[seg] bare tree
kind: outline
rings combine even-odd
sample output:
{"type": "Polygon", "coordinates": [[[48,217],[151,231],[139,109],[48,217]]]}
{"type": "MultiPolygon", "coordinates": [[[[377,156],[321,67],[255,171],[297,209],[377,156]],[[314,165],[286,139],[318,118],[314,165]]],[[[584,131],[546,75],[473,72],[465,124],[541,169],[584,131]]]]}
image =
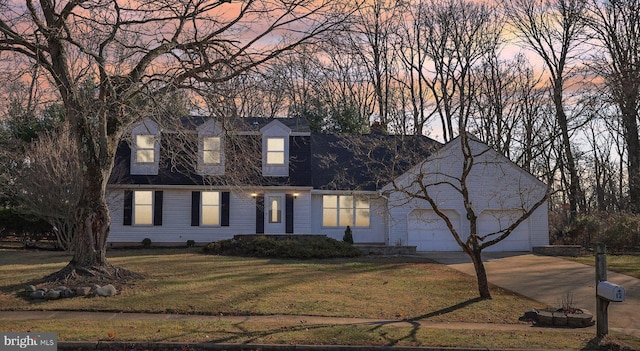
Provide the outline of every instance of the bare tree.
{"type": "MultiPolygon", "coordinates": [[[[421,135],[425,133],[425,127],[436,113],[435,103],[432,98],[432,93],[430,89],[432,76],[429,71],[430,63],[430,57],[425,50],[428,46],[423,41],[430,40],[428,31],[422,18],[429,15],[429,10],[423,0],[416,3],[408,2],[403,14],[406,21],[400,23],[395,41],[399,70],[400,74],[395,78],[402,94],[400,100],[403,120],[397,122],[405,134],[421,135]]],[[[446,128],[443,123],[442,128],[446,128]]]]}
{"type": "Polygon", "coordinates": [[[451,141],[439,150],[424,137],[392,135],[349,140],[344,144],[368,167],[364,174],[376,174],[375,183],[389,184],[383,190],[391,208],[418,203],[434,211],[446,224],[457,244],[472,259],[476,272],[480,298],[491,298],[485,269],[481,258],[482,250],[502,241],[546,203],[548,195],[547,187],[536,181],[523,181],[522,177],[532,177],[513,166],[509,170],[501,167],[509,161],[468,134],[467,129],[481,107],[487,107],[479,94],[481,90],[474,76],[475,70],[496,54],[501,42],[501,22],[494,9],[486,5],[464,0],[452,0],[444,2],[426,1],[422,3],[424,16],[415,19],[421,23],[405,32],[423,39],[423,43],[403,52],[403,63],[418,74],[435,98],[437,113],[441,116],[445,139],[451,141]],[[512,192],[506,195],[497,187],[484,187],[488,197],[513,210],[508,218],[500,218],[500,229],[492,233],[481,232],[478,223],[479,214],[487,200],[478,196],[480,176],[488,172],[512,175],[499,180],[512,192]],[[464,227],[455,225],[447,206],[455,206],[463,209],[464,227]],[[425,160],[407,171],[409,165],[421,159],[425,160]]]}
{"type": "Polygon", "coordinates": [[[627,167],[629,190],[629,209],[635,213],[640,213],[640,140],[638,128],[640,105],[640,42],[640,0],[613,0],[604,2],[596,1],[591,2],[588,22],[605,52],[604,57],[596,58],[596,67],[600,74],[605,78],[610,98],[617,108],[622,123],[624,139],[626,144],[628,161],[627,167]]]}
{"type": "Polygon", "coordinates": [[[473,111],[471,107],[476,87],[472,80],[472,70],[488,56],[495,52],[500,44],[502,29],[497,12],[487,5],[463,0],[450,0],[443,2],[427,0],[425,12],[431,14],[419,19],[422,23],[424,53],[432,63],[431,70],[420,74],[429,78],[426,82],[436,103],[436,110],[441,120],[444,141],[452,140],[454,136],[465,131],[473,111]]]}
{"type": "Polygon", "coordinates": [[[587,8],[585,0],[503,0],[503,6],[508,18],[520,37],[525,46],[531,49],[541,58],[548,70],[550,77],[550,87],[555,108],[555,114],[561,133],[561,139],[563,147],[564,165],[569,175],[569,191],[570,215],[571,220],[575,220],[580,204],[584,202],[577,165],[572,147],[570,131],[570,123],[565,108],[565,89],[567,80],[572,76],[572,66],[578,57],[578,52],[582,52],[580,45],[584,42],[580,37],[583,33],[585,26],[583,18],[587,8]]]}
{"type": "Polygon", "coordinates": [[[377,118],[382,125],[386,127],[389,122],[389,108],[391,96],[391,88],[394,72],[393,62],[395,57],[392,39],[401,18],[400,13],[400,1],[374,0],[364,4],[354,14],[354,18],[349,33],[349,43],[354,53],[360,57],[362,63],[367,70],[369,81],[373,86],[377,104],[377,118]]]}
{"type": "Polygon", "coordinates": [[[59,246],[69,252],[73,252],[75,243],[75,214],[80,195],[80,189],[76,183],[80,176],[80,167],[77,155],[76,145],[70,136],[68,126],[64,124],[61,128],[41,134],[37,140],[28,145],[24,157],[24,165],[19,169],[19,173],[15,179],[14,184],[19,203],[37,218],[41,218],[51,224],[54,230],[59,246]]]}
{"type": "Polygon", "coordinates": [[[522,180],[531,176],[518,171],[510,170],[503,166],[509,163],[505,158],[467,133],[463,132],[446,146],[447,152],[436,151],[423,162],[408,171],[406,175],[394,179],[386,189],[391,198],[389,206],[399,206],[410,201],[425,201],[438,217],[442,219],[457,243],[473,262],[477,280],[479,296],[486,299],[492,298],[482,257],[483,250],[504,240],[521,224],[533,215],[539,208],[545,204],[549,194],[548,188],[540,183],[522,180]],[[479,227],[478,218],[484,207],[500,206],[510,210],[509,215],[496,218],[499,229],[493,232],[482,232],[479,227]],[[460,204],[464,209],[463,216],[465,225],[461,227],[455,224],[447,209],[460,204]],[[481,191],[477,185],[481,182],[482,175],[488,173],[497,175],[500,185],[487,186],[481,191]],[[483,192],[487,198],[480,197],[483,192]],[[496,201],[489,205],[487,201],[496,201]],[[501,189],[509,189],[506,193],[501,189]]]}
{"type": "MultiPolygon", "coordinates": [[[[475,268],[479,297],[488,299],[492,298],[482,257],[482,251],[508,238],[521,225],[534,216],[546,216],[546,202],[550,193],[550,187],[536,180],[502,155],[466,132],[462,132],[457,138],[444,145],[422,136],[392,135],[369,135],[344,137],[337,142],[352,154],[348,157],[364,167],[349,173],[336,173],[337,182],[342,183],[369,176],[371,184],[385,184],[380,191],[388,201],[388,209],[393,223],[394,212],[406,220],[407,213],[403,209],[421,209],[432,210],[438,218],[444,222],[457,245],[471,258],[475,268]],[[482,228],[480,221],[481,215],[487,209],[504,209],[493,218],[497,229],[482,228]],[[493,176],[496,181],[490,184],[485,183],[488,175],[493,176]],[[461,211],[459,221],[452,214],[461,211]]],[[[335,164],[340,162],[340,158],[332,159],[330,154],[322,162],[327,169],[336,169],[335,164]]],[[[419,218],[417,220],[428,221],[433,218],[419,218]]],[[[362,187],[369,184],[357,183],[362,187]]]]}
{"type": "Polygon", "coordinates": [[[16,64],[2,68],[9,71],[36,64],[46,73],[62,102],[81,165],[81,176],[77,183],[81,193],[75,216],[77,232],[74,255],[69,265],[59,273],[63,276],[86,272],[97,275],[106,275],[121,271],[111,269],[106,258],[106,244],[109,233],[110,216],[105,197],[105,189],[113,167],[116,148],[123,135],[133,123],[154,113],[152,99],[172,90],[198,88],[200,82],[225,82],[332,28],[349,13],[349,8],[337,1],[309,1],[251,0],[237,3],[226,1],[191,1],[173,0],[140,4],[114,1],[62,1],[41,0],[37,3],[27,0],[21,5],[15,2],[0,2],[0,54],[13,59],[16,64]],[[95,81],[98,90],[89,104],[82,94],[80,84],[83,80],[95,81]],[[256,23],[263,24],[247,30],[247,26],[256,23]]]}

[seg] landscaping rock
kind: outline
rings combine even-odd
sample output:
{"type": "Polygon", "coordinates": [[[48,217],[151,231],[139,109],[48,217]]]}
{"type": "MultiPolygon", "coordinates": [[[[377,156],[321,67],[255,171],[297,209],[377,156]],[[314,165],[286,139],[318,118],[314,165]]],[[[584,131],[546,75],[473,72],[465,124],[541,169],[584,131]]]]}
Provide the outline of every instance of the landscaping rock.
{"type": "Polygon", "coordinates": [[[77,296],[85,296],[90,294],[92,290],[91,287],[79,287],[75,289],[75,292],[77,296]]]}
{"type": "Polygon", "coordinates": [[[25,288],[24,294],[29,298],[35,300],[54,300],[62,298],[72,298],[76,296],[87,296],[92,294],[103,297],[109,297],[117,294],[117,290],[111,283],[104,286],[95,285],[92,287],[81,287],[71,288],[64,286],[60,286],[48,291],[46,288],[41,288],[31,292],[31,287],[36,288],[32,286],[25,288]]]}
{"type": "Polygon", "coordinates": [[[583,313],[573,313],[567,314],[567,318],[568,326],[573,327],[586,327],[590,326],[594,324],[593,315],[583,310],[583,313]]]}
{"type": "Polygon", "coordinates": [[[73,290],[66,288],[65,289],[61,291],[61,297],[66,298],[70,298],[75,296],[75,292],[73,290]]]}
{"type": "Polygon", "coordinates": [[[45,299],[50,300],[52,300],[59,299],[61,294],[60,291],[56,290],[49,290],[45,295],[45,299]]]}
{"type": "MultiPolygon", "coordinates": [[[[541,326],[567,327],[580,328],[587,327],[593,325],[593,315],[585,310],[575,309],[567,313],[562,310],[557,310],[553,311],[549,310],[537,311],[537,321],[534,323],[541,326]]],[[[531,311],[525,312],[525,316],[529,316],[531,311]]],[[[525,317],[521,317],[524,321],[525,317]]]]}
{"type": "Polygon", "coordinates": [[[104,285],[106,286],[101,287],[97,285],[94,286],[93,292],[98,296],[103,297],[107,297],[114,296],[117,292],[116,288],[112,285],[110,284],[104,285]]]}
{"type": "Polygon", "coordinates": [[[529,310],[525,311],[523,318],[523,320],[528,321],[538,322],[538,310],[534,309],[529,310]]]}
{"type": "Polygon", "coordinates": [[[553,312],[547,311],[539,311],[538,314],[538,324],[548,326],[552,326],[553,324],[553,312]]]}
{"type": "Polygon", "coordinates": [[[31,299],[44,299],[46,294],[44,290],[36,290],[29,295],[31,299]]]}
{"type": "Polygon", "coordinates": [[[567,316],[563,313],[565,312],[553,312],[553,325],[556,326],[567,326],[567,316]]]}
{"type": "Polygon", "coordinates": [[[30,293],[35,292],[37,290],[35,286],[34,285],[30,285],[25,288],[25,292],[30,293]]]}

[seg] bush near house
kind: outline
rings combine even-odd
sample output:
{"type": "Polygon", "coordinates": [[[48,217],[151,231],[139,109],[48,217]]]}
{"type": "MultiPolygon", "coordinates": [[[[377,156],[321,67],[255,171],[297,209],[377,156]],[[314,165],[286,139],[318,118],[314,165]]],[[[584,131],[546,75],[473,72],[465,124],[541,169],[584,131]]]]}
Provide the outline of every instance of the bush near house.
{"type": "Polygon", "coordinates": [[[562,244],[581,245],[586,248],[592,248],[594,244],[602,242],[607,245],[607,250],[612,253],[633,252],[640,252],[640,215],[625,213],[610,214],[608,213],[597,213],[588,215],[581,217],[572,224],[567,226],[563,229],[556,231],[555,236],[554,244],[562,244]]]}
{"type": "Polygon", "coordinates": [[[356,257],[362,255],[360,250],[346,243],[329,238],[312,238],[304,241],[292,240],[277,240],[263,236],[259,236],[249,239],[231,239],[214,242],[206,245],[203,249],[205,253],[210,254],[270,258],[299,259],[316,259],[331,258],[356,257]]]}
{"type": "Polygon", "coordinates": [[[343,237],[343,242],[350,244],[352,244],[354,243],[353,238],[352,231],[350,227],[351,226],[347,226],[345,230],[345,233],[343,237]]]}

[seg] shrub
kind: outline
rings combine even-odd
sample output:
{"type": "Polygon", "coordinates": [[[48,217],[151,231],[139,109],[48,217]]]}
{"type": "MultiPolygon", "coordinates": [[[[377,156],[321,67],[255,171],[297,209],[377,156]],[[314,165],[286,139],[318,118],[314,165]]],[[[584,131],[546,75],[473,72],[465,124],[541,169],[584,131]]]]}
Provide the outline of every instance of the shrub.
{"type": "Polygon", "coordinates": [[[347,226],[345,230],[345,233],[343,237],[343,242],[350,244],[353,244],[354,242],[351,228],[349,227],[351,226],[347,226]]]}
{"type": "Polygon", "coordinates": [[[640,216],[625,213],[621,213],[609,217],[609,223],[604,228],[600,236],[598,241],[605,243],[608,249],[613,252],[632,251],[637,250],[640,243],[640,216]]]}
{"type": "Polygon", "coordinates": [[[145,247],[150,247],[152,242],[150,238],[144,238],[141,243],[145,247]]]}
{"type": "Polygon", "coordinates": [[[187,240],[186,244],[188,248],[189,247],[190,249],[190,247],[194,247],[195,245],[195,241],[193,240],[187,240]]]}
{"type": "Polygon", "coordinates": [[[223,255],[256,257],[269,258],[302,259],[316,259],[350,257],[356,257],[361,255],[361,251],[346,243],[329,238],[314,238],[303,241],[305,242],[294,240],[277,240],[264,236],[259,236],[253,238],[233,239],[224,240],[207,244],[203,249],[204,253],[223,255]]]}
{"type": "Polygon", "coordinates": [[[624,213],[611,214],[607,213],[586,215],[579,218],[571,225],[567,226],[565,230],[561,230],[555,233],[555,240],[551,241],[556,244],[570,244],[581,245],[586,248],[592,248],[595,243],[601,242],[607,245],[607,250],[611,252],[621,252],[636,251],[640,249],[640,215],[624,213]]]}
{"type": "Polygon", "coordinates": [[[563,232],[563,231],[558,232],[557,241],[561,244],[581,245],[584,247],[591,247],[600,232],[601,232],[602,224],[605,219],[594,215],[586,215],[579,218],[563,232]]]}

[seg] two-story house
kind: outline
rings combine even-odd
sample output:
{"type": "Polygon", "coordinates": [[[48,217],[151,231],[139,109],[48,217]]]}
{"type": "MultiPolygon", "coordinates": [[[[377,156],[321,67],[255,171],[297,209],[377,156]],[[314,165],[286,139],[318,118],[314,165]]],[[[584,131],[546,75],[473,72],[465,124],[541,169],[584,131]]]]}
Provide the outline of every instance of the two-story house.
{"type": "MultiPolygon", "coordinates": [[[[230,238],[237,234],[322,234],[340,240],[347,226],[351,226],[355,243],[373,243],[391,245],[416,245],[420,251],[459,250],[441,219],[436,217],[427,202],[410,198],[390,185],[393,180],[398,184],[410,184],[417,175],[416,169],[437,169],[439,174],[457,171],[461,151],[452,142],[444,145],[425,137],[409,137],[412,153],[399,158],[409,149],[398,149],[398,137],[378,133],[356,136],[312,133],[302,120],[290,118],[246,118],[235,120],[233,126],[223,126],[215,119],[191,117],[184,120],[185,132],[165,131],[154,121],[146,120],[135,125],[126,141],[120,145],[107,193],[112,220],[109,242],[113,245],[139,243],[146,237],[154,243],[183,244],[188,240],[204,243],[230,238]]],[[[478,195],[484,230],[497,231],[519,210],[523,182],[526,190],[535,193],[547,187],[503,157],[491,150],[482,157],[490,155],[499,163],[487,162],[477,168],[478,195]],[[517,185],[518,189],[504,188],[517,185]]],[[[503,250],[531,251],[531,247],[548,244],[546,205],[520,226],[515,233],[496,248],[503,250]]],[[[439,196],[456,225],[464,231],[463,210],[456,197],[445,190],[439,196]]]]}

